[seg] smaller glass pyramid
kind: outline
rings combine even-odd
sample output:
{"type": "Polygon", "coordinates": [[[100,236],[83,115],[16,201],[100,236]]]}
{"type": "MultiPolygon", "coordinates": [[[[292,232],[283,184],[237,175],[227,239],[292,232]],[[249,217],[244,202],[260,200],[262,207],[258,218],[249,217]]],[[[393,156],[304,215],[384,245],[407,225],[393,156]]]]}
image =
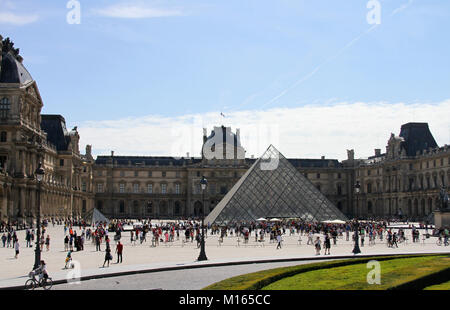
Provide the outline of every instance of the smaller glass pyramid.
{"type": "Polygon", "coordinates": [[[260,218],[298,218],[306,221],[347,220],[346,216],[341,212],[307,179],[271,144],[266,151],[241,178],[205,219],[205,223],[224,225],[239,222],[253,222],[260,218]]]}

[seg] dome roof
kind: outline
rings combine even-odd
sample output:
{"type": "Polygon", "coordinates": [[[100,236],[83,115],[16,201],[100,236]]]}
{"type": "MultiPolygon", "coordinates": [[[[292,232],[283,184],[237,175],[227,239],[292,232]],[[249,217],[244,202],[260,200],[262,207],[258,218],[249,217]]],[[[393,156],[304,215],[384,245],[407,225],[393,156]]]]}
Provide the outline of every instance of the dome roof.
{"type": "Polygon", "coordinates": [[[19,49],[15,49],[13,43],[7,38],[1,42],[1,56],[0,79],[0,83],[11,83],[23,85],[29,84],[33,79],[27,69],[23,66],[22,61],[23,58],[19,55],[19,49]]]}

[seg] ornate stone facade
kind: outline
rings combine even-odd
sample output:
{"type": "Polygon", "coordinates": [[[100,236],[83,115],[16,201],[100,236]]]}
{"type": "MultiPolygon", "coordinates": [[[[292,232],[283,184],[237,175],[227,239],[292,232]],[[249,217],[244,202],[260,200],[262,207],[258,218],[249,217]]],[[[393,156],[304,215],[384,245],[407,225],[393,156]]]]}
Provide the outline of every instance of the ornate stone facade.
{"type": "Polygon", "coordinates": [[[80,216],[83,211],[93,207],[94,197],[91,184],[93,159],[88,152],[86,156],[80,154],[78,145],[79,137],[76,127],[70,132],[66,130],[64,117],[57,115],[41,115],[43,103],[37,84],[22,64],[22,58],[9,39],[4,40],[0,37],[0,148],[0,221],[11,222],[17,221],[31,223],[36,216],[36,203],[38,185],[34,173],[40,161],[45,171],[45,175],[42,183],[41,206],[41,214],[45,217],[61,217],[80,216]],[[89,180],[89,185],[84,193],[81,188],[82,180],[89,180]]]}
{"type": "MultiPolygon", "coordinates": [[[[59,115],[41,115],[43,104],[37,84],[22,64],[22,59],[10,40],[2,40],[0,35],[0,136],[0,221],[32,221],[36,214],[37,181],[34,176],[38,163],[42,162],[46,173],[43,183],[41,202],[43,216],[63,217],[80,216],[95,207],[111,218],[176,218],[197,217],[210,212],[254,162],[254,158],[245,158],[245,151],[240,142],[240,132],[233,133],[230,128],[218,127],[208,136],[204,128],[203,141],[207,151],[197,158],[115,156],[98,156],[94,161],[90,144],[86,148],[86,155],[79,152],[79,136],[76,127],[68,131],[63,117],[59,115]],[[200,183],[201,176],[208,178],[208,187],[203,198],[200,183]]],[[[366,159],[355,159],[355,150],[348,150],[348,159],[341,162],[333,159],[287,159],[302,173],[339,209],[349,217],[388,217],[402,215],[411,218],[424,219],[439,206],[439,190],[450,183],[450,147],[437,145],[426,123],[409,123],[403,125],[399,137],[391,133],[384,155],[379,148],[375,150],[375,155],[366,159]],[[361,192],[356,196],[355,185],[358,181],[361,185],[361,192]]]]}

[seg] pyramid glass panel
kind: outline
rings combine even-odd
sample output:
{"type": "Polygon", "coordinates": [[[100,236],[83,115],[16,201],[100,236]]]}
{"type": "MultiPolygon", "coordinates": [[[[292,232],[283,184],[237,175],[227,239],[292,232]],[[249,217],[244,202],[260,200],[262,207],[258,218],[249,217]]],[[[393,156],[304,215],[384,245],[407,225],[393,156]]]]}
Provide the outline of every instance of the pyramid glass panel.
{"type": "Polygon", "coordinates": [[[239,222],[253,222],[260,218],[300,218],[306,221],[347,220],[346,216],[339,210],[272,145],[266,151],[241,178],[205,219],[205,223],[227,224],[239,222]]]}

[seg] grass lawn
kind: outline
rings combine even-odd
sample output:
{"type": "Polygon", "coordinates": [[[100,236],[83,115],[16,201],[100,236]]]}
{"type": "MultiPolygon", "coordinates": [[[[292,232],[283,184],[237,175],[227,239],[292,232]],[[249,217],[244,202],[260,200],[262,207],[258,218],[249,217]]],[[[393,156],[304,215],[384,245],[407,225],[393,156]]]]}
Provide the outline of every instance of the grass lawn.
{"type": "Polygon", "coordinates": [[[205,288],[205,290],[249,290],[270,289],[377,289],[383,289],[416,279],[425,275],[446,269],[450,266],[450,257],[447,255],[412,255],[410,256],[389,256],[372,258],[368,257],[364,258],[359,258],[321,262],[266,270],[242,275],[230,278],[213,284],[205,288]],[[371,270],[366,268],[366,263],[373,259],[379,260],[381,267],[381,285],[373,285],[369,286],[366,281],[367,274],[371,270]],[[307,275],[308,279],[302,278],[302,275],[307,275]],[[287,285],[285,281],[290,281],[287,285]]]}
{"type": "Polygon", "coordinates": [[[430,286],[425,288],[425,290],[450,290],[450,281],[437,285],[430,286]]]}
{"type": "Polygon", "coordinates": [[[366,263],[345,266],[328,269],[321,269],[302,273],[279,280],[262,288],[265,290],[383,290],[417,279],[427,275],[433,273],[449,268],[450,264],[450,257],[446,256],[424,256],[426,257],[403,258],[381,261],[379,261],[381,268],[381,284],[373,284],[371,285],[367,283],[367,274],[372,268],[368,269],[366,263]]]}

